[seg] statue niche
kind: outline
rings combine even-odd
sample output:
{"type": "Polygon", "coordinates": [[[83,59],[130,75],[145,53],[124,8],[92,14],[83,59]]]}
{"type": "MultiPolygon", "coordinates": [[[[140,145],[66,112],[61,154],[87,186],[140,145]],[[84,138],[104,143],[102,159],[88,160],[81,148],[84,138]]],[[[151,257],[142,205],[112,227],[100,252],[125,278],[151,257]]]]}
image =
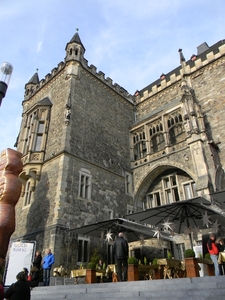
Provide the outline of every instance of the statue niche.
{"type": "Polygon", "coordinates": [[[22,170],[23,166],[21,159],[22,155],[21,153],[12,149],[8,148],[2,151],[0,155],[0,266],[3,266],[5,263],[5,258],[8,248],[10,238],[12,234],[15,230],[15,206],[17,203],[20,196],[21,190],[22,185],[18,178],[18,176],[22,170]]]}

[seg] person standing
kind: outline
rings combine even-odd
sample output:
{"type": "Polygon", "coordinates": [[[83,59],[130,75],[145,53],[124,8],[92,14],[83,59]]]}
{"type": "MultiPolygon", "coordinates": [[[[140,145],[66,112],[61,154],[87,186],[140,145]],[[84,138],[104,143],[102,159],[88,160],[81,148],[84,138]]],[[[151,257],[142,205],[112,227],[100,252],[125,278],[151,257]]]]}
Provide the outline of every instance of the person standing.
{"type": "Polygon", "coordinates": [[[207,242],[207,248],[211,258],[214,264],[215,274],[215,276],[219,276],[220,274],[219,268],[218,259],[219,250],[215,242],[216,238],[215,234],[213,233],[212,232],[209,236],[209,240],[207,242]]]}
{"type": "Polygon", "coordinates": [[[121,231],[118,236],[118,237],[114,243],[113,248],[113,253],[114,253],[117,264],[118,272],[118,280],[121,281],[127,281],[127,277],[128,263],[127,261],[128,257],[128,245],[127,241],[124,237],[124,235],[121,231]],[[124,275],[122,279],[122,265],[124,269],[123,275],[124,275]]]}
{"type": "Polygon", "coordinates": [[[43,264],[43,285],[45,286],[49,286],[50,282],[50,274],[51,268],[54,263],[55,259],[54,260],[54,255],[52,254],[51,249],[47,249],[46,252],[46,256],[44,257],[43,264]]]}
{"type": "Polygon", "coordinates": [[[35,257],[32,263],[33,263],[33,267],[35,267],[40,270],[41,266],[42,259],[41,252],[42,251],[36,251],[35,257]]]}
{"type": "MultiPolygon", "coordinates": [[[[225,275],[225,264],[222,260],[222,257],[220,253],[219,254],[218,260],[220,275],[225,275]]],[[[219,252],[224,252],[225,250],[224,240],[222,238],[218,238],[216,241],[217,249],[218,247],[219,252]]]]}
{"type": "Polygon", "coordinates": [[[22,271],[23,272],[19,272],[16,277],[17,281],[18,282],[13,283],[6,291],[4,294],[4,298],[12,300],[30,300],[31,298],[30,288],[28,283],[26,277],[25,273],[22,271]]]}

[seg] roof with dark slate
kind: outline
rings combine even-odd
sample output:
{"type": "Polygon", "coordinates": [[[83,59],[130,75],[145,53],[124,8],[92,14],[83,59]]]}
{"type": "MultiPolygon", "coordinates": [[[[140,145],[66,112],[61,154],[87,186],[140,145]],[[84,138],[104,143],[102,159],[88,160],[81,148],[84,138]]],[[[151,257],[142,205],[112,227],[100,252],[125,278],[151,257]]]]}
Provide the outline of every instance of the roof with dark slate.
{"type": "Polygon", "coordinates": [[[46,97],[44,98],[38,102],[37,101],[37,105],[46,106],[52,106],[52,103],[48,97],[46,97]]]}
{"type": "Polygon", "coordinates": [[[78,33],[77,31],[72,38],[69,43],[67,43],[66,48],[68,44],[73,43],[76,42],[74,43],[80,44],[85,50],[85,48],[82,43],[78,33]]]}
{"type": "Polygon", "coordinates": [[[39,77],[37,71],[32,77],[27,84],[39,84],[39,77]]]}

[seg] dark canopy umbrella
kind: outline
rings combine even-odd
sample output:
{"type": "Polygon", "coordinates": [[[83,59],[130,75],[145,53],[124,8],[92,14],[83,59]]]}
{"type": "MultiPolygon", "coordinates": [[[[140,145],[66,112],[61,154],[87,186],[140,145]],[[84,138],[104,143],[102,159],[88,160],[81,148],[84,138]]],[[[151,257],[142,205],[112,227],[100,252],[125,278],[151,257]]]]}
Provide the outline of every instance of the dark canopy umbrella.
{"type": "Polygon", "coordinates": [[[160,229],[172,232],[173,231],[179,234],[182,233],[186,233],[190,236],[191,247],[193,247],[191,232],[191,230],[196,230],[214,226],[223,225],[225,222],[225,217],[217,211],[215,209],[215,204],[212,209],[210,201],[200,197],[198,197],[193,199],[175,202],[170,204],[160,206],[137,212],[129,215],[123,216],[128,219],[145,223],[151,224],[160,229]]]}
{"type": "MultiPolygon", "coordinates": [[[[116,219],[111,219],[94,223],[80,227],[71,229],[69,230],[78,234],[86,235],[100,238],[105,239],[108,232],[112,232],[112,239],[114,240],[115,236],[121,231],[124,232],[128,242],[131,242],[140,240],[140,235],[143,235],[146,239],[154,237],[155,232],[150,228],[141,224],[122,218],[114,218],[116,219]]],[[[162,238],[167,240],[171,240],[171,239],[167,233],[163,233],[162,238]]]]}

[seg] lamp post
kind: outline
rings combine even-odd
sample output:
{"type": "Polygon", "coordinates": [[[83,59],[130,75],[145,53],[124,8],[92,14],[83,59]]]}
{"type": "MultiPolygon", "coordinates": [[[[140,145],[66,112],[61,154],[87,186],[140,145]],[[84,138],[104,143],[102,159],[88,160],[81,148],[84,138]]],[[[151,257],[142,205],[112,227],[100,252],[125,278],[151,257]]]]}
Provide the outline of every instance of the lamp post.
{"type": "Polygon", "coordinates": [[[11,76],[13,70],[13,66],[9,63],[7,62],[3,62],[0,68],[0,107],[1,105],[2,99],[4,98],[6,93],[11,76]]]}

